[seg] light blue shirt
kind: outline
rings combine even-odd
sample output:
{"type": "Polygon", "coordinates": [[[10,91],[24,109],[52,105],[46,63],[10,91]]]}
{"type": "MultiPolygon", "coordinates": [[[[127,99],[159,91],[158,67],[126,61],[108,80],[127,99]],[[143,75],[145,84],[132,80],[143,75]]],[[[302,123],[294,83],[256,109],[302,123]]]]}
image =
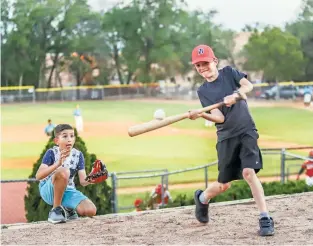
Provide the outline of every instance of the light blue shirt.
{"type": "Polygon", "coordinates": [[[81,110],[79,109],[75,109],[73,115],[76,116],[81,116],[81,110]]]}
{"type": "Polygon", "coordinates": [[[45,127],[45,131],[44,129],[45,133],[49,133],[53,131],[55,127],[55,125],[53,124],[49,124],[45,127]]]}

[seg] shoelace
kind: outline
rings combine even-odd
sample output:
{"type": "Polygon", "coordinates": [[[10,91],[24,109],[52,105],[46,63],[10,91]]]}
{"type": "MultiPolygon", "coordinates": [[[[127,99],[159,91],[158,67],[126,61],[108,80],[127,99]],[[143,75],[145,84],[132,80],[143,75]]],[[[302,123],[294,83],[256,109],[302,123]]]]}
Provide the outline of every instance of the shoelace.
{"type": "Polygon", "coordinates": [[[260,221],[261,227],[270,227],[271,225],[271,220],[269,219],[261,219],[260,221]]]}
{"type": "Polygon", "coordinates": [[[55,214],[63,214],[61,215],[65,216],[65,211],[60,207],[58,207],[53,210],[57,213],[55,214]]]}

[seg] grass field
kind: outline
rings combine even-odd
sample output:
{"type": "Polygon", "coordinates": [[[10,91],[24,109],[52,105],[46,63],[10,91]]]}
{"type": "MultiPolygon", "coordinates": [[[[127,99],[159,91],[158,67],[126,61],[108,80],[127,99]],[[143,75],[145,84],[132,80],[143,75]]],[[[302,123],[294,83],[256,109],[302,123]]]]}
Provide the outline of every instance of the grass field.
{"type": "MultiPolygon", "coordinates": [[[[87,145],[88,151],[94,153],[105,162],[111,172],[167,168],[169,170],[175,170],[202,165],[216,160],[215,139],[215,127],[205,128],[203,119],[195,121],[185,120],[168,127],[163,131],[156,131],[151,134],[130,138],[127,134],[127,127],[136,123],[151,120],[154,110],[161,107],[166,111],[167,115],[171,115],[183,112],[193,108],[198,108],[199,104],[175,103],[168,101],[163,103],[134,101],[93,101],[89,102],[80,102],[87,131],[81,135],[87,145]]],[[[1,179],[27,178],[31,171],[33,162],[37,160],[48,139],[44,135],[43,130],[48,118],[52,119],[55,124],[63,122],[74,124],[72,113],[76,102],[65,102],[63,103],[5,105],[1,107],[2,113],[1,179]]],[[[313,113],[309,111],[284,107],[251,107],[251,112],[259,129],[261,147],[287,147],[291,145],[312,145],[313,133],[312,129],[313,113]]],[[[275,175],[279,173],[279,156],[264,156],[264,168],[262,175],[275,175]]],[[[189,182],[203,180],[203,171],[198,171],[193,174],[172,176],[169,182],[189,182]]],[[[121,181],[120,186],[155,184],[155,180],[143,180],[121,181]]],[[[210,168],[210,177],[214,178],[216,174],[216,168],[210,168]]],[[[298,152],[306,155],[307,151],[298,152]]]]}

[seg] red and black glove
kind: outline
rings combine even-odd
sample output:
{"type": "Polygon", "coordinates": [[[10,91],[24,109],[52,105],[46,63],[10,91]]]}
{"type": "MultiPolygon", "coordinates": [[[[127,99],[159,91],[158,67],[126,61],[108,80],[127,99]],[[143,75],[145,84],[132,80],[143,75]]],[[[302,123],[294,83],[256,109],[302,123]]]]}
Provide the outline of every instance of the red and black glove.
{"type": "Polygon", "coordinates": [[[89,175],[88,174],[85,180],[88,182],[93,183],[100,183],[104,181],[108,178],[108,172],[104,163],[103,164],[101,160],[97,160],[93,163],[93,167],[89,175]]]}

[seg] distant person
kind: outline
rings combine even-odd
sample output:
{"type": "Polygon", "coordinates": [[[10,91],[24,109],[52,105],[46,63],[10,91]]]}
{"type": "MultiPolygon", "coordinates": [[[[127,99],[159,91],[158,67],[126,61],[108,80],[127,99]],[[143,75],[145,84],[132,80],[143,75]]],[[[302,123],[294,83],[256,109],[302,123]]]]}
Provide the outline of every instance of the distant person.
{"type": "MultiPolygon", "coordinates": [[[[150,200],[148,206],[151,209],[159,209],[162,205],[162,185],[160,184],[158,185],[157,185],[155,189],[151,192],[150,196],[150,200]]],[[[167,205],[169,201],[172,201],[172,198],[170,193],[166,188],[164,185],[164,191],[163,195],[164,199],[164,205],[167,205]]]]}
{"type": "MultiPolygon", "coordinates": [[[[299,169],[299,172],[297,178],[298,181],[299,179],[301,174],[305,171],[306,177],[305,181],[308,186],[313,186],[313,161],[307,160],[302,164],[300,171],[299,169]]],[[[313,160],[313,151],[312,149],[309,153],[308,158],[312,158],[313,160]]]]}
{"type": "Polygon", "coordinates": [[[76,105],[76,109],[75,109],[73,114],[74,116],[76,127],[77,131],[79,132],[83,132],[83,120],[81,111],[79,105],[76,105]]]}
{"type": "Polygon", "coordinates": [[[55,127],[56,126],[52,123],[51,119],[48,119],[48,124],[45,128],[44,131],[47,136],[52,136],[53,131],[55,127]]]}
{"type": "Polygon", "coordinates": [[[134,201],[135,211],[136,212],[144,211],[143,210],[143,200],[139,198],[138,198],[134,201]]]}
{"type": "Polygon", "coordinates": [[[303,94],[304,96],[303,101],[305,106],[307,107],[311,105],[313,94],[313,87],[308,87],[310,86],[306,87],[305,86],[303,94]]]}

